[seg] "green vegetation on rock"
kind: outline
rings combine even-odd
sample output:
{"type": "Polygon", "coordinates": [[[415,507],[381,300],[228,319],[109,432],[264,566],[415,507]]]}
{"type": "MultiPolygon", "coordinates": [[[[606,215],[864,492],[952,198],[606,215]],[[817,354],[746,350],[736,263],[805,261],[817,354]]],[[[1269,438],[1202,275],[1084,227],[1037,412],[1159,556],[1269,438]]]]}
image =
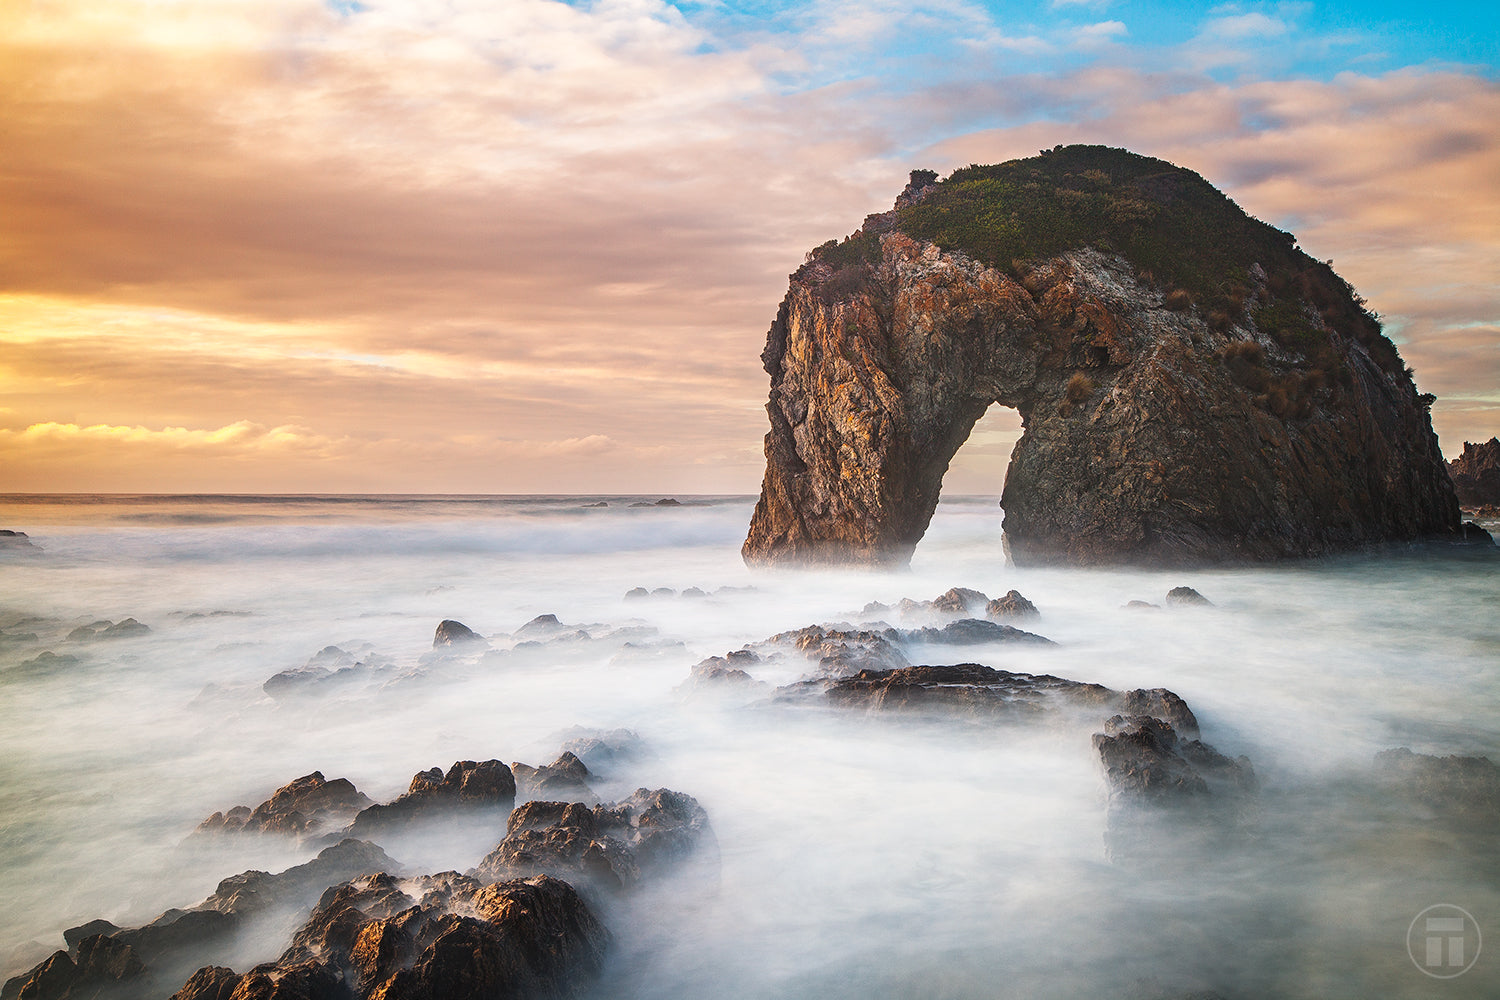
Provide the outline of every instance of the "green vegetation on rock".
{"type": "MultiPolygon", "coordinates": [[[[1364,345],[1379,365],[1391,373],[1402,373],[1402,361],[1361,298],[1330,267],[1299,250],[1292,235],[1252,217],[1197,173],[1164,161],[1105,146],[1060,146],[1035,157],[957,170],[923,198],[894,212],[894,228],[1023,278],[1030,263],[1088,246],[1124,256],[1152,283],[1166,290],[1169,309],[1197,308],[1213,328],[1223,331],[1242,318],[1254,285],[1250,271],[1256,263],[1266,272],[1265,292],[1250,318],[1285,350],[1319,365],[1335,365],[1324,326],[1364,345]]],[[[840,269],[860,268],[879,261],[879,233],[864,230],[843,241],[830,241],[813,252],[815,259],[840,269]]],[[[912,178],[928,184],[935,175],[921,170],[912,178]]]]}

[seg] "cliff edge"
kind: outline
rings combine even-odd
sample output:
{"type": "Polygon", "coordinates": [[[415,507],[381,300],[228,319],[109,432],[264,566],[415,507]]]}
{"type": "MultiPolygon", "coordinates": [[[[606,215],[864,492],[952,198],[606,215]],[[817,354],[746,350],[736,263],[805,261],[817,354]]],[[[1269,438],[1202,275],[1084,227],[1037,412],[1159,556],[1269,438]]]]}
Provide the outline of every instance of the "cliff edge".
{"type": "Polygon", "coordinates": [[[1460,534],[1459,506],[1429,418],[1432,396],[1418,393],[1395,348],[1347,282],[1297,248],[1292,236],[1252,218],[1194,172],[1118,149],[1077,145],[994,166],[965,167],[945,180],[917,170],[892,211],[868,217],[858,233],[816,248],[792,277],[761,356],[771,379],[766,477],[742,553],[749,564],[903,565],[929,524],[950,459],[993,402],[1019,410],[1025,430],[1012,455],[1002,500],[1007,548],[1017,564],[1223,564],[1315,556],[1371,543],[1460,534]]]}

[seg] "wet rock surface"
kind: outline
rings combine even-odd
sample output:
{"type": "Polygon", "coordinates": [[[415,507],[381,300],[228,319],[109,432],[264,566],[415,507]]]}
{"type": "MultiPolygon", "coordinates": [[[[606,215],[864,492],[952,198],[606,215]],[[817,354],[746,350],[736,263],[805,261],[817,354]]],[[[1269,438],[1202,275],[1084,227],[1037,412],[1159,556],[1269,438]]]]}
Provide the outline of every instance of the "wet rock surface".
{"type": "Polygon", "coordinates": [[[553,763],[535,767],[517,762],[512,763],[511,769],[515,778],[518,794],[524,798],[576,798],[594,801],[596,797],[587,782],[590,771],[580,758],[570,751],[564,750],[553,763]]]}
{"type": "Polygon", "coordinates": [[[433,1000],[506,997],[548,999],[571,997],[598,976],[608,942],[607,932],[572,886],[546,875],[489,885],[452,873],[404,879],[381,873],[328,889],[281,959],[239,976],[221,966],[199,969],[172,1000],[275,997],[341,1000],[433,1000]]]}
{"type": "Polygon", "coordinates": [[[487,645],[487,641],[483,637],[462,623],[455,620],[443,620],[436,628],[433,643],[433,648],[455,647],[481,645],[487,645]]]}
{"type": "MultiPolygon", "coordinates": [[[[1377,542],[1453,536],[1460,528],[1458,504],[1427,408],[1394,348],[1342,279],[1227,201],[1191,171],[1119,150],[1071,146],[1038,158],[969,172],[1036,169],[1051,177],[1071,161],[1094,163],[1115,179],[1140,178],[1131,202],[1150,212],[1173,211],[1189,188],[1236,233],[1256,233],[1244,258],[1222,263],[1239,284],[1220,310],[1178,301],[1141,270],[1151,265],[1089,245],[1050,249],[1023,268],[1005,257],[988,266],[975,256],[930,242],[903,220],[932,219],[919,204],[878,217],[844,244],[819,248],[792,277],[761,356],[770,380],[765,477],[742,553],[750,565],[904,565],[929,524],[949,462],[992,402],[1018,409],[1026,428],[1011,457],[1002,501],[1009,554],[1017,564],[1228,565],[1321,555],[1377,542]]],[[[960,193],[946,211],[980,233],[990,229],[960,193]]]]}
{"type": "Polygon", "coordinates": [[[985,611],[987,617],[994,620],[1027,619],[1040,617],[1040,613],[1034,604],[1014,589],[1003,596],[991,600],[986,604],[985,611]]]}
{"type": "MultiPolygon", "coordinates": [[[[1077,705],[1106,705],[1115,694],[1107,688],[1048,675],[1037,675],[1000,670],[975,663],[947,665],[923,665],[885,671],[868,670],[820,685],[823,697],[831,705],[881,710],[938,712],[971,717],[1037,713],[1057,699],[1077,705]]],[[[804,684],[781,689],[781,696],[805,696],[809,688],[804,684]]]]}
{"type": "Polygon", "coordinates": [[[1487,826],[1493,833],[1495,819],[1500,816],[1500,767],[1486,757],[1454,755],[1436,756],[1415,753],[1408,748],[1402,747],[1379,752],[1374,757],[1375,773],[1386,790],[1400,795],[1440,815],[1466,824],[1487,826]]]}

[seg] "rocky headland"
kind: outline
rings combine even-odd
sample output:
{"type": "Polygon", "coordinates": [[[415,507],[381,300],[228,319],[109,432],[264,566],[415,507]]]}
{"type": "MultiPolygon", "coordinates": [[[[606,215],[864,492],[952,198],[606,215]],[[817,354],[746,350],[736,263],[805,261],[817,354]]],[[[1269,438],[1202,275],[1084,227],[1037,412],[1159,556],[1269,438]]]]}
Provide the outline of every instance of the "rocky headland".
{"type": "Polygon", "coordinates": [[[1077,145],[994,166],[970,166],[941,181],[931,171],[917,171],[891,211],[869,217],[853,236],[817,247],[793,275],[761,356],[771,379],[764,484],[742,553],[750,564],[905,564],[931,519],[948,464],[986,408],[995,403],[1019,410],[1025,430],[1012,455],[1003,495],[1007,549],[1016,564],[1233,564],[1323,555],[1375,543],[1463,537],[1458,503],[1427,412],[1431,404],[1361,298],[1330,266],[1301,252],[1291,235],[1254,219],[1194,172],[1118,149],[1077,145]]]}
{"type": "Polygon", "coordinates": [[[1463,506],[1473,508],[1485,508],[1500,505],[1500,438],[1492,437],[1489,441],[1478,444],[1465,442],[1460,456],[1447,465],[1459,500],[1463,506]]]}

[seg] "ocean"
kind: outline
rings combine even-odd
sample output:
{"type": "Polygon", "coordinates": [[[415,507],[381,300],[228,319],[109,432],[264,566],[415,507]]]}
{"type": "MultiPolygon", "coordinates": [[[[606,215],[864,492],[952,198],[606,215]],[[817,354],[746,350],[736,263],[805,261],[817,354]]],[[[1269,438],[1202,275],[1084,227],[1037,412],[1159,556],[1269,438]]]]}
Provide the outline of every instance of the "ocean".
{"type": "MultiPolygon", "coordinates": [[[[1373,756],[1388,748],[1500,758],[1500,564],[1495,559],[1412,547],[1269,567],[1213,570],[1029,569],[1005,564],[996,497],[945,497],[907,572],[751,572],[738,557],[755,498],[657,496],[447,497],[0,496],[0,527],[27,532],[37,549],[0,549],[0,972],[12,976],[62,945],[62,929],[102,916],[124,927],[203,900],[223,877],[248,869],[281,870],[316,852],[273,837],[188,840],[210,813],[258,803],[287,781],[317,769],[383,801],[404,791],[414,772],[460,760],[551,761],[575,727],[633,730],[646,752],[595,787],[608,798],[641,786],[686,791],[706,808],[718,842],[718,860],[649,887],[611,919],[612,944],[599,998],[1059,997],[1495,997],[1500,991],[1500,822],[1465,823],[1380,781],[1373,756]],[[1251,761],[1261,790],[1232,823],[1209,826],[1170,811],[1154,821],[1149,848],[1123,857],[1110,835],[1111,798],[1091,736],[1103,722],[1069,713],[1013,723],[772,704],[769,691],[813,669],[793,657],[749,668],[765,689],[681,690],[694,663],[808,624],[868,621],[867,603],[930,599],[957,585],[997,596],[1015,588],[1042,611],[1022,626],[1058,644],[916,648],[912,663],[971,662],[1129,689],[1168,687],[1192,706],[1207,744],[1251,761]],[[1463,974],[1439,981],[1410,936],[1419,913],[1438,904],[1462,908],[1493,942],[1463,974]],[[437,623],[457,619],[508,651],[518,628],[544,614],[587,635],[498,656],[432,660],[437,623]],[[363,667],[295,694],[267,695],[264,682],[334,646],[363,667]],[[1213,606],[1140,608],[1181,584],[1199,590],[1213,606]],[[148,629],[102,630],[130,618],[148,629]]],[[[491,845],[456,836],[387,847],[412,872],[471,868],[491,845]]],[[[239,942],[236,971],[276,957],[288,942],[269,935],[239,942]]]]}

